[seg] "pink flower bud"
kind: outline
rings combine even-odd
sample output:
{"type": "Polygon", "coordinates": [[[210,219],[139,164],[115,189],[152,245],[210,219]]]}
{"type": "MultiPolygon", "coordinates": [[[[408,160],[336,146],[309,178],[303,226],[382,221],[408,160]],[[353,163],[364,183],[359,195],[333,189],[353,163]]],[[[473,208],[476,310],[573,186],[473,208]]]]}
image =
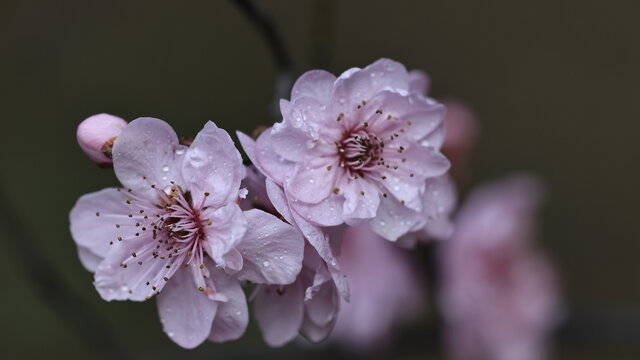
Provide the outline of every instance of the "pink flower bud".
{"type": "Polygon", "coordinates": [[[111,153],[111,149],[116,138],[127,125],[126,121],[118,117],[104,113],[91,116],[84,120],[77,128],[77,139],[78,143],[82,149],[89,158],[100,166],[104,166],[108,167],[112,164],[111,153]]]}

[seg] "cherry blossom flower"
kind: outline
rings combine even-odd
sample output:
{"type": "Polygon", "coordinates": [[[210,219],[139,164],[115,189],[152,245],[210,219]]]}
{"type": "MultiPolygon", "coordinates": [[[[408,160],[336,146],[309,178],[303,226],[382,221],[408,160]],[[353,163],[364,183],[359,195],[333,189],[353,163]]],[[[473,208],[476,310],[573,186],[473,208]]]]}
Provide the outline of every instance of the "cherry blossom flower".
{"type": "Polygon", "coordinates": [[[558,291],[554,272],[544,256],[532,249],[531,243],[535,237],[535,214],[539,201],[539,186],[533,178],[520,176],[482,187],[472,194],[457,218],[455,232],[452,238],[443,244],[441,263],[443,277],[441,305],[447,327],[449,351],[454,359],[514,359],[533,360],[543,358],[545,341],[550,331],[558,321],[559,309],[558,291]]]}
{"type": "Polygon", "coordinates": [[[386,239],[394,240],[418,226],[423,208],[422,198],[427,180],[444,174],[449,167],[449,161],[437,151],[445,134],[442,120],[445,111],[444,106],[410,89],[410,77],[402,64],[386,59],[381,59],[363,69],[353,68],[336,77],[326,71],[314,70],[303,74],[293,86],[290,100],[281,100],[280,105],[283,121],[264,131],[251,150],[255,153],[255,165],[270,179],[282,187],[292,209],[308,222],[321,226],[332,226],[345,223],[352,225],[370,221],[376,224],[373,229],[386,239]]]}
{"type": "Polygon", "coordinates": [[[113,143],[122,130],[127,126],[127,122],[121,118],[105,113],[91,116],[80,123],[77,129],[77,141],[81,148],[90,159],[102,167],[109,167],[112,163],[111,154],[113,143]]]}
{"type": "Polygon", "coordinates": [[[424,280],[421,276],[421,270],[417,260],[412,253],[386,241],[365,225],[347,229],[342,244],[342,249],[339,260],[342,269],[349,280],[351,295],[350,302],[343,301],[336,325],[331,339],[351,350],[363,352],[377,350],[389,344],[393,337],[397,326],[410,320],[415,320],[425,309],[426,301],[424,280]]]}
{"type": "Polygon", "coordinates": [[[246,299],[238,281],[245,280],[260,284],[288,284],[294,282],[301,269],[304,241],[295,229],[272,215],[257,209],[242,211],[236,201],[247,193],[239,186],[244,173],[241,157],[227,133],[208,121],[189,147],[180,145],[173,129],[166,122],[151,118],[140,118],[130,123],[118,136],[113,146],[113,162],[115,173],[124,188],[110,188],[82,196],[71,211],[70,218],[72,235],[77,245],[81,261],[88,270],[95,272],[95,286],[103,299],[143,301],[156,295],[160,318],[167,335],[180,346],[191,349],[207,339],[218,342],[236,339],[244,333],[248,320],[246,299]]]}

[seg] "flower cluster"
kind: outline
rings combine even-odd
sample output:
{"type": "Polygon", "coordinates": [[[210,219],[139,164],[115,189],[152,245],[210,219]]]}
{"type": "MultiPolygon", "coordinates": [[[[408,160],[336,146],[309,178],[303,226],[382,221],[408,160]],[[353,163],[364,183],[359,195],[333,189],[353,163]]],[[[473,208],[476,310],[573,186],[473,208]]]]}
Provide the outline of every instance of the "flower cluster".
{"type": "MultiPolygon", "coordinates": [[[[279,101],[282,119],[253,138],[237,131],[239,143],[250,162],[245,164],[229,133],[208,121],[194,139],[180,139],[168,123],[154,118],[141,118],[128,122],[106,113],[87,118],[77,129],[78,142],[87,155],[101,167],[112,167],[121,185],[81,196],[70,213],[71,232],[82,264],[94,274],[94,285],[103,300],[145,301],[155,297],[162,327],[169,338],[184,348],[194,348],[206,340],[222,342],[241,338],[249,322],[249,304],[266,343],[280,347],[300,335],[315,343],[323,340],[337,327],[333,339],[362,349],[379,347],[388,339],[394,324],[425,310],[425,287],[420,267],[411,250],[416,244],[465,237],[464,215],[462,232],[456,230],[452,218],[458,197],[449,172],[450,162],[440,151],[447,149],[465,164],[472,146],[475,131],[467,131],[473,123],[469,112],[453,111],[465,120],[452,122],[455,136],[445,143],[445,106],[426,95],[430,79],[420,71],[407,71],[401,63],[382,58],[365,68],[352,68],[337,76],[318,69],[305,73],[294,83],[290,98],[279,101]]],[[[448,255],[456,269],[444,268],[449,273],[473,263],[461,264],[456,255],[448,255]]],[[[462,280],[452,279],[446,294],[454,293],[469,275],[462,280]]],[[[455,294],[451,298],[449,313],[457,311],[455,294]]],[[[464,245],[462,240],[456,240],[452,248],[464,245]]],[[[488,230],[484,238],[494,238],[488,230]]]]}

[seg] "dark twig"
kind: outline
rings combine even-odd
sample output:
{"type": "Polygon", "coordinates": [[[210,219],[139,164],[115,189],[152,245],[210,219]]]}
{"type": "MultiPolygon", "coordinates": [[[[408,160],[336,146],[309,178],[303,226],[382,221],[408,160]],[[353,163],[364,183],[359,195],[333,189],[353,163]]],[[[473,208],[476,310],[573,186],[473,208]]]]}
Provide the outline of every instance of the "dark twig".
{"type": "Polygon", "coordinates": [[[275,93],[273,105],[274,119],[280,120],[279,103],[280,99],[289,97],[289,93],[294,81],[294,68],[292,59],[273,20],[263,8],[251,0],[232,0],[262,35],[267,44],[275,62],[278,73],[275,86],[275,93]]]}
{"type": "Polygon", "coordinates": [[[108,330],[108,325],[101,319],[97,317],[95,311],[78,296],[62,281],[56,272],[53,265],[42,253],[34,237],[15,213],[11,211],[12,207],[1,186],[0,187],[0,226],[7,229],[11,228],[12,236],[12,244],[25,274],[46,304],[61,318],[69,323],[76,331],[86,346],[93,354],[93,358],[106,359],[128,359],[118,344],[116,340],[108,330]]]}

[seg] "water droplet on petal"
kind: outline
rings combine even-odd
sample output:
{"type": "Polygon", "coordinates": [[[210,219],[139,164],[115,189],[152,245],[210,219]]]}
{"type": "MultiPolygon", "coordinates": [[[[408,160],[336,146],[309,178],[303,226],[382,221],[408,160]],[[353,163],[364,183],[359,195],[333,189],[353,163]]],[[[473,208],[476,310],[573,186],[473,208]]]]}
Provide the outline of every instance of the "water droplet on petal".
{"type": "Polygon", "coordinates": [[[176,156],[177,155],[183,155],[185,153],[185,149],[181,148],[177,149],[175,151],[176,156]]]}
{"type": "Polygon", "coordinates": [[[169,170],[169,166],[165,165],[162,167],[162,171],[164,172],[168,172],[169,170]]]}
{"type": "Polygon", "coordinates": [[[270,265],[269,261],[264,261],[263,264],[264,267],[269,267],[270,265]]]}

